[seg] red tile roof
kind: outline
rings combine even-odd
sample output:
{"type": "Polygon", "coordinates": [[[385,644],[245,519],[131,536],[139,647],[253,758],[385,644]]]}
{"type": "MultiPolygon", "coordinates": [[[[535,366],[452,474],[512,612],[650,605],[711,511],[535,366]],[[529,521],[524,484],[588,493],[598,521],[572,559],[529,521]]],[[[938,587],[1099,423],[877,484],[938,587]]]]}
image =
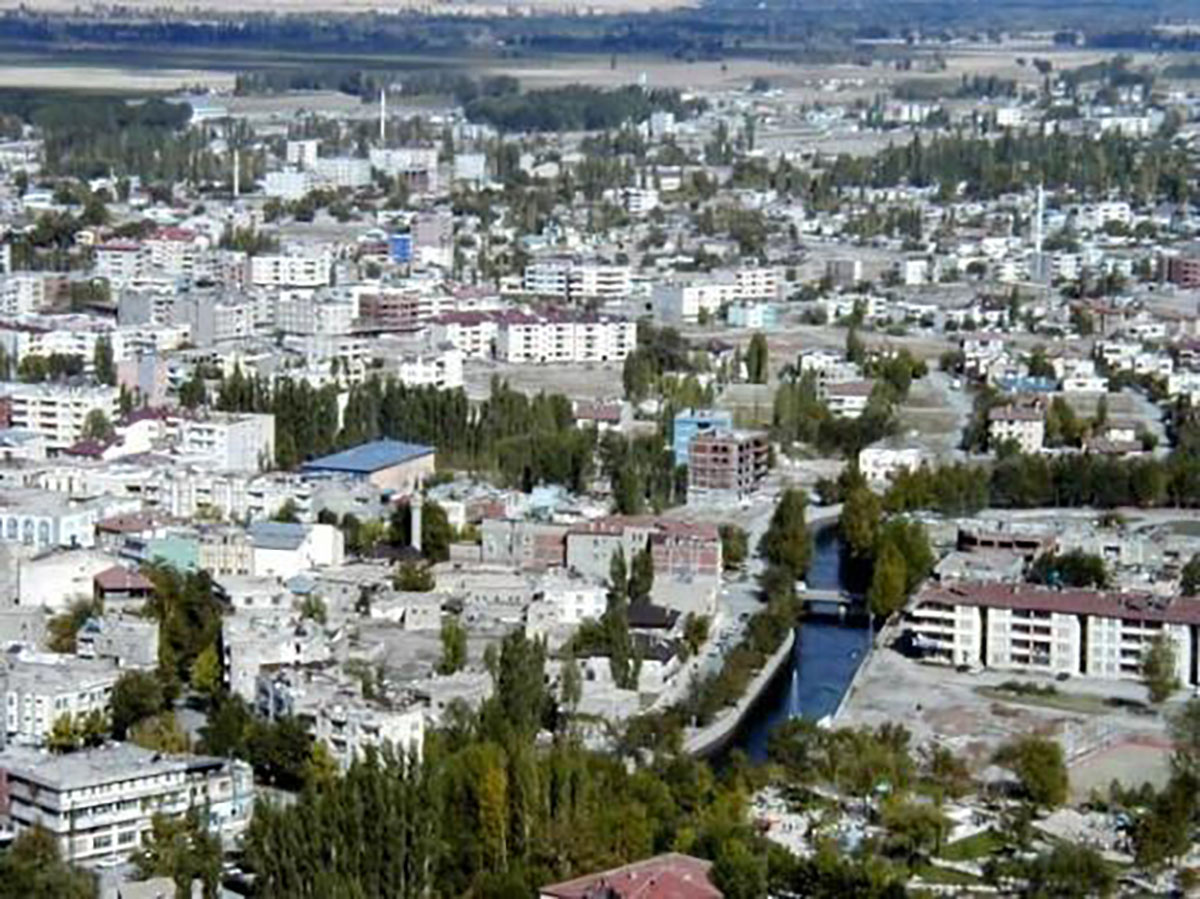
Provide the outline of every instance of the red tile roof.
{"type": "Polygon", "coordinates": [[[721,899],[723,894],[709,881],[710,862],[678,853],[668,853],[619,868],[582,877],[564,883],[542,887],[539,891],[540,896],[559,899],[598,899],[610,897],[617,899],[721,899]]]}
{"type": "Polygon", "coordinates": [[[94,576],[94,584],[105,592],[138,590],[147,591],[153,589],[153,582],[137,572],[115,564],[110,568],[100,572],[94,576]]]}
{"type": "Polygon", "coordinates": [[[953,584],[928,584],[918,594],[915,601],[1016,610],[1023,610],[1180,624],[1200,625],[1200,599],[1165,597],[1144,593],[1127,593],[1069,589],[1058,590],[1026,584],[1001,584],[961,582],[953,584]]]}

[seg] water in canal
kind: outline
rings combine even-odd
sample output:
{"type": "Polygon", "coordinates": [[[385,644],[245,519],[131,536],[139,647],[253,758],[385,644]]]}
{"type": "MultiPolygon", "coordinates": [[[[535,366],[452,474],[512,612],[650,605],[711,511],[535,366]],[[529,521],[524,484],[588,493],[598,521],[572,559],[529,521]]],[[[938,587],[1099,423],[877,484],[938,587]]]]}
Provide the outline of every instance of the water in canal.
{"type": "MultiPolygon", "coordinates": [[[[862,621],[839,622],[833,618],[811,617],[804,620],[799,628],[790,666],[784,670],[760,701],[738,737],[736,745],[746,751],[753,761],[765,759],[767,736],[773,727],[789,718],[800,716],[816,720],[834,712],[864,656],[869,641],[867,628],[862,621]]],[[[807,583],[813,589],[860,589],[862,585],[846,584],[848,575],[843,566],[842,545],[833,526],[816,531],[813,557],[807,583]]]]}

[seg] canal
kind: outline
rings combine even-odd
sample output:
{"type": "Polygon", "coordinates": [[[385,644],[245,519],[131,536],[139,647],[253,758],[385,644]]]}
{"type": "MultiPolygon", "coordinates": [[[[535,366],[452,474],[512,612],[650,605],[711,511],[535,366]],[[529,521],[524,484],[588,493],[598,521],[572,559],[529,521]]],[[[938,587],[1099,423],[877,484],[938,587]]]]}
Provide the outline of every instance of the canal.
{"type": "MultiPolygon", "coordinates": [[[[768,734],[773,727],[793,717],[802,717],[817,720],[835,711],[864,657],[870,642],[866,623],[857,616],[842,622],[835,617],[809,616],[800,624],[790,663],[763,696],[739,733],[734,745],[744,750],[754,762],[765,760],[768,734]]],[[[814,552],[807,582],[813,589],[861,589],[863,585],[846,583],[849,577],[836,527],[831,525],[817,530],[814,537],[814,552]]]]}

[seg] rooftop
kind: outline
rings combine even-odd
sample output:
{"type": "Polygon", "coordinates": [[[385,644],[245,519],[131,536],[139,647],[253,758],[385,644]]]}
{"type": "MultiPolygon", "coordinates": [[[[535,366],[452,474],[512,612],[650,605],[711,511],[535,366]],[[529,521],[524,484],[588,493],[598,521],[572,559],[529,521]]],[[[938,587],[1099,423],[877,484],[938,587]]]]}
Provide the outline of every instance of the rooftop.
{"type": "Polygon", "coordinates": [[[587,875],[567,882],[541,887],[539,891],[540,896],[556,899],[590,899],[603,896],[618,899],[718,899],[723,895],[709,880],[710,862],[678,853],[667,853],[607,871],[587,875]]]}
{"type": "Polygon", "coordinates": [[[916,601],[995,608],[1037,611],[1073,615],[1088,615],[1110,618],[1178,624],[1200,625],[1200,599],[1172,598],[1143,593],[1123,593],[1072,589],[1058,590],[1025,584],[993,584],[964,582],[950,585],[928,585],[917,594],[916,601]]]}
{"type": "Polygon", "coordinates": [[[314,472],[345,472],[361,474],[368,474],[435,453],[435,447],[386,439],[366,443],[341,452],[309,461],[302,465],[302,470],[314,472]]]}
{"type": "Polygon", "coordinates": [[[196,756],[169,756],[128,743],[113,742],[101,747],[59,755],[30,747],[10,746],[0,752],[0,769],[56,790],[71,790],[153,776],[185,772],[194,768],[223,766],[224,761],[216,758],[196,756]]]}

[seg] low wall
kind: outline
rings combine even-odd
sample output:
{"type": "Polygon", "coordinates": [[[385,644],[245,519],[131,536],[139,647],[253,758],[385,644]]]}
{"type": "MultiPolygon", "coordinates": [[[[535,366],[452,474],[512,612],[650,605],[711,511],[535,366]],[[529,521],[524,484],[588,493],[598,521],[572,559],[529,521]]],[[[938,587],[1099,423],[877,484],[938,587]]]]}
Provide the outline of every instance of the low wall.
{"type": "Polygon", "coordinates": [[[796,628],[792,628],[776,651],[771,655],[749,684],[745,693],[734,706],[727,709],[712,722],[704,727],[690,732],[684,737],[683,748],[687,754],[708,756],[722,749],[736,733],[741,724],[791,655],[795,641],[796,628]]]}

